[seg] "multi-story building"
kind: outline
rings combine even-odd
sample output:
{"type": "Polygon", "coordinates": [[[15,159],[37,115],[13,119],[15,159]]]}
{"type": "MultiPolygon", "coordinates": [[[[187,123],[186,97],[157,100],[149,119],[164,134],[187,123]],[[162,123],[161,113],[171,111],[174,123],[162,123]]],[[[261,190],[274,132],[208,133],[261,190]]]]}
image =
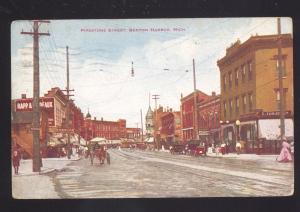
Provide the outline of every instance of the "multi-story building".
{"type": "Polygon", "coordinates": [[[215,145],[220,143],[220,95],[215,95],[217,94],[213,91],[211,96],[210,96],[205,100],[201,102],[198,106],[199,134],[200,140],[205,140],[209,142],[210,144],[214,144],[215,145]]]}
{"type": "Polygon", "coordinates": [[[107,121],[102,118],[98,121],[95,116],[94,119],[91,119],[91,116],[89,112],[88,112],[85,119],[85,123],[84,125],[85,129],[83,132],[82,130],[83,136],[86,140],[90,140],[96,137],[102,137],[108,140],[119,140],[122,138],[126,138],[127,134],[126,129],[126,120],[122,119],[120,119],[117,121],[107,121]]]}
{"type": "MultiPolygon", "coordinates": [[[[195,130],[197,128],[196,124],[194,120],[195,112],[197,112],[197,108],[195,111],[194,106],[194,92],[192,92],[192,93],[184,97],[181,94],[181,122],[182,134],[182,138],[184,142],[194,139],[196,139],[195,134],[200,132],[194,132],[194,128],[195,130]]],[[[196,105],[198,105],[209,97],[208,95],[198,90],[196,90],[196,105]]],[[[199,116],[198,118],[198,124],[199,122],[199,116]]]]}
{"type": "MultiPolygon", "coordinates": [[[[230,47],[226,49],[226,55],[217,62],[220,70],[221,88],[221,119],[222,137],[223,141],[228,142],[232,150],[234,150],[236,139],[242,139],[246,152],[252,152],[261,149],[267,152],[278,152],[280,145],[275,141],[280,133],[279,128],[279,101],[278,62],[278,35],[272,35],[258,36],[251,36],[246,42],[242,43],[239,40],[230,47]]],[[[283,68],[284,107],[288,118],[293,117],[293,40],[291,34],[283,34],[280,38],[282,42],[282,50],[283,58],[282,62],[283,68]]],[[[286,136],[293,136],[293,121],[290,119],[286,119],[286,136]]]]}
{"type": "MultiPolygon", "coordinates": [[[[67,104],[68,100],[65,94],[57,87],[50,89],[43,97],[40,97],[40,102],[41,116],[43,121],[40,123],[44,126],[41,129],[41,143],[42,147],[46,147],[50,143],[60,137],[60,141],[56,141],[63,143],[67,141],[66,137],[67,129],[66,116],[67,104]]],[[[31,154],[32,138],[31,134],[32,134],[31,130],[25,132],[14,133],[15,127],[19,129],[21,125],[27,126],[29,129],[32,121],[31,117],[33,106],[32,107],[33,98],[27,98],[26,94],[22,94],[22,98],[18,99],[12,100],[12,116],[13,120],[12,131],[14,137],[13,142],[18,143],[30,156],[31,154]]],[[[84,124],[83,119],[83,115],[81,111],[74,103],[75,102],[70,101],[70,122],[69,129],[71,132],[71,137],[75,137],[74,133],[79,134],[82,129],[84,124]]]]}
{"type": "Polygon", "coordinates": [[[128,139],[132,139],[136,141],[140,139],[141,137],[141,129],[139,128],[126,128],[126,138],[128,139]]]}
{"type": "Polygon", "coordinates": [[[162,143],[163,145],[168,146],[175,142],[179,142],[181,139],[181,118],[180,120],[181,115],[179,111],[172,111],[172,109],[168,109],[165,114],[161,116],[161,120],[162,126],[160,132],[161,130],[161,135],[162,143]]]}
{"type": "Polygon", "coordinates": [[[162,124],[161,117],[166,113],[161,105],[159,105],[159,107],[155,110],[154,111],[153,116],[154,132],[154,136],[157,147],[157,148],[161,148],[161,134],[162,124]]]}

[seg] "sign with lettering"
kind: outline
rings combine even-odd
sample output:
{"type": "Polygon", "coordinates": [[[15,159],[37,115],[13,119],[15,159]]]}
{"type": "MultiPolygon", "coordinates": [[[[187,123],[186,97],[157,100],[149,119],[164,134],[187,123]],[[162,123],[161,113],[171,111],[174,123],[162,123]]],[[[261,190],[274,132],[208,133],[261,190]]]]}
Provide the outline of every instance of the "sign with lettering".
{"type": "MultiPolygon", "coordinates": [[[[280,111],[270,111],[268,112],[262,112],[261,114],[261,118],[279,118],[280,116],[280,111]]],[[[291,111],[285,111],[285,117],[290,117],[291,115],[291,111]]]]}
{"type": "MultiPolygon", "coordinates": [[[[40,108],[47,112],[48,120],[48,125],[51,126],[55,126],[54,111],[54,98],[50,97],[41,97],[40,100],[40,108]]],[[[15,102],[15,107],[17,112],[25,112],[32,111],[33,109],[33,99],[31,98],[28,98],[24,99],[17,99],[15,102]]]]}
{"type": "MultiPolygon", "coordinates": [[[[32,111],[33,107],[33,99],[31,98],[27,98],[29,99],[20,99],[16,100],[16,111],[32,111]]],[[[40,98],[40,107],[42,108],[49,109],[53,109],[54,107],[54,99],[52,98],[48,98],[42,97],[44,98],[40,98]]]]}

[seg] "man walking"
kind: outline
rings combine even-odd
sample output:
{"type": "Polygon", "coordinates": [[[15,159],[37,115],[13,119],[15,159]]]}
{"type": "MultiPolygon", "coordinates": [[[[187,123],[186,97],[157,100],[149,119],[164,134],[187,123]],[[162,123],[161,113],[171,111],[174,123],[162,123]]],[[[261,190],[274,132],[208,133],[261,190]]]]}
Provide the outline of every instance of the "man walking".
{"type": "Polygon", "coordinates": [[[18,149],[15,149],[13,152],[12,160],[15,174],[18,174],[19,167],[20,165],[21,155],[18,149]]]}

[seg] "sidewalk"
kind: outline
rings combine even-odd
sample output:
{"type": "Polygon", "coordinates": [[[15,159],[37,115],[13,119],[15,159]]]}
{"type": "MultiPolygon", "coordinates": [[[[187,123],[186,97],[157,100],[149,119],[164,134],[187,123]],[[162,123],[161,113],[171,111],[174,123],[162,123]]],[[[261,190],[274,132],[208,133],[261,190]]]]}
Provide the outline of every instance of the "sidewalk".
{"type": "Polygon", "coordinates": [[[279,155],[266,155],[248,154],[239,154],[239,155],[235,153],[231,153],[223,155],[221,153],[217,155],[215,154],[217,153],[207,153],[207,156],[210,157],[230,158],[234,159],[247,160],[263,160],[272,161],[276,161],[276,157],[279,155]]]}
{"type": "Polygon", "coordinates": [[[42,159],[43,167],[41,167],[41,171],[39,172],[33,172],[32,169],[32,159],[20,160],[19,174],[14,174],[13,166],[12,169],[12,177],[28,176],[41,175],[46,174],[52,172],[56,170],[60,170],[73,161],[76,161],[82,159],[79,157],[75,156],[71,156],[71,159],[66,158],[68,157],[56,158],[44,158],[42,159]]]}

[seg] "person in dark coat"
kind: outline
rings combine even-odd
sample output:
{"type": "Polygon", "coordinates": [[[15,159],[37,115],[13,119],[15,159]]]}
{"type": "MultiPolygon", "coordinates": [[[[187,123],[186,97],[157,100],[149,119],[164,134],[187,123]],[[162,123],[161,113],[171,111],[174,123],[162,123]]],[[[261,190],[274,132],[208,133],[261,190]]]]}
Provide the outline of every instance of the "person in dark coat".
{"type": "Polygon", "coordinates": [[[12,160],[15,174],[18,174],[19,167],[20,165],[21,155],[18,149],[16,149],[13,151],[12,160]]]}

